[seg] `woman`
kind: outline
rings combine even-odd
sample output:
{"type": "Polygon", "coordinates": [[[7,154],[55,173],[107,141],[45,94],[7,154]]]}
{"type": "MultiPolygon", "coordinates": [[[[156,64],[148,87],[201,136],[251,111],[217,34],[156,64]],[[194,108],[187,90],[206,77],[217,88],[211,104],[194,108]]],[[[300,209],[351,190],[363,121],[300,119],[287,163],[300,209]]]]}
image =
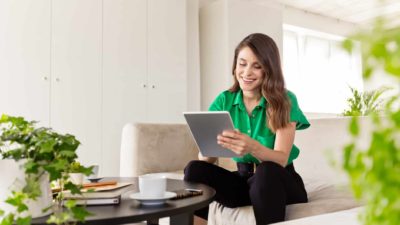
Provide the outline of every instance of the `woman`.
{"type": "MultiPolygon", "coordinates": [[[[232,117],[236,130],[227,130],[216,137],[218,144],[236,153],[239,157],[232,159],[237,162],[238,172],[231,172],[213,164],[217,158],[205,157],[199,153],[199,160],[191,161],[185,169],[185,180],[207,184],[216,190],[215,200],[227,207],[235,207],[252,205],[257,224],[266,224],[283,221],[285,217],[285,208],[287,204],[307,202],[307,196],[302,179],[294,170],[293,161],[299,154],[299,149],[293,144],[296,130],[308,128],[310,125],[300,109],[294,94],[286,90],[280,62],[279,51],[274,41],[267,35],[256,33],[248,36],[240,42],[235,51],[232,72],[235,80],[233,86],[228,90],[221,93],[210,106],[209,111],[228,111],[232,117]],[[254,173],[254,165],[256,165],[256,169],[254,173]]],[[[207,220],[208,207],[194,213],[207,220]]]]}

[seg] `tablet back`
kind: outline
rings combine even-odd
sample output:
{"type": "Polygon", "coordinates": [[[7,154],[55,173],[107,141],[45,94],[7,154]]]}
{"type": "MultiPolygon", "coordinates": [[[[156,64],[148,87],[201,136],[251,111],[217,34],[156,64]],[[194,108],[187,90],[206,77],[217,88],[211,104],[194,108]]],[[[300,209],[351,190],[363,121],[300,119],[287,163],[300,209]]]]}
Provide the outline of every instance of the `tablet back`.
{"type": "Polygon", "coordinates": [[[229,113],[225,111],[209,111],[205,112],[185,112],[183,113],[192,134],[199,149],[203,156],[210,157],[237,157],[238,155],[229,150],[224,148],[217,143],[217,135],[222,133],[225,130],[233,130],[234,128],[232,120],[229,113]]]}

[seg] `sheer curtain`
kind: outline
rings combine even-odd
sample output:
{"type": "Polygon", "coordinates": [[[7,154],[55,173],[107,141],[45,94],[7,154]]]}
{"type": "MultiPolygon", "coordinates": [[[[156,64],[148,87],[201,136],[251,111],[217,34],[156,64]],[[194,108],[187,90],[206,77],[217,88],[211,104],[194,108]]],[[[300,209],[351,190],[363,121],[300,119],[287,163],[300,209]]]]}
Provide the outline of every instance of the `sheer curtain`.
{"type": "Polygon", "coordinates": [[[359,90],[363,90],[363,85],[361,69],[361,56],[358,50],[350,55],[342,49],[340,45],[343,38],[336,36],[286,25],[284,27],[283,50],[283,67],[287,88],[292,91],[297,95],[300,106],[304,112],[331,113],[341,113],[345,109],[347,104],[346,99],[351,96],[349,86],[354,87],[359,90]]]}

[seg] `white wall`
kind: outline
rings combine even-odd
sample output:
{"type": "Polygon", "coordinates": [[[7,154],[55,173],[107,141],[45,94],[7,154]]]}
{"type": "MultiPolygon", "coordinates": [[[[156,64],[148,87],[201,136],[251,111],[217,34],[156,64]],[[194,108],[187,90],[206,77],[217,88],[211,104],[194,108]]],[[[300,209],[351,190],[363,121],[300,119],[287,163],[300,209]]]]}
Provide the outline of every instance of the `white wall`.
{"type": "Polygon", "coordinates": [[[234,50],[240,41],[249,34],[258,32],[267,34],[273,39],[282,51],[282,12],[281,8],[265,6],[241,0],[218,0],[204,6],[200,10],[200,36],[201,70],[201,109],[206,110],[218,94],[227,89],[233,84],[232,73],[232,66],[234,50]]]}
{"type": "Polygon", "coordinates": [[[200,111],[200,57],[199,34],[199,4],[198,0],[187,0],[187,34],[188,32],[187,41],[187,58],[188,62],[187,69],[187,94],[188,92],[187,100],[188,98],[187,107],[188,111],[200,111]]]}
{"type": "Polygon", "coordinates": [[[309,12],[291,7],[285,6],[283,8],[283,23],[301,27],[310,29],[331,34],[333,34],[345,37],[352,33],[358,28],[356,24],[354,24],[333,18],[327,17],[309,12]]]}

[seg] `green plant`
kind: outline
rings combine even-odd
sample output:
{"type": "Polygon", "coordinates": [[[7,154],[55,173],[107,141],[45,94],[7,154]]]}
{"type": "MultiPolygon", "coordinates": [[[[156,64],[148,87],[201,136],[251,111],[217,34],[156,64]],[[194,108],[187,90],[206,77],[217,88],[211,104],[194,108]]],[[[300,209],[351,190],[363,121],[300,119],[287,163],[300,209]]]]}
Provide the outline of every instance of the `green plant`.
{"type": "MultiPolygon", "coordinates": [[[[34,200],[42,194],[39,185],[39,180],[46,172],[49,176],[49,182],[57,182],[61,190],[70,190],[72,193],[81,194],[80,187],[68,181],[68,174],[72,169],[72,162],[75,162],[77,158],[76,150],[80,143],[74,136],[69,134],[63,135],[59,134],[48,128],[35,128],[35,121],[27,121],[21,117],[15,117],[2,115],[0,119],[0,153],[3,159],[12,159],[16,161],[23,160],[23,166],[25,173],[25,177],[26,185],[20,190],[14,190],[10,196],[5,201],[16,208],[16,213],[11,213],[4,215],[0,225],[10,225],[14,223],[23,225],[30,224],[31,216],[22,216],[24,212],[28,210],[27,200],[32,199],[34,200]]],[[[65,224],[72,220],[77,221],[84,221],[89,212],[82,206],[77,206],[73,200],[66,201],[63,209],[63,200],[62,191],[56,194],[56,204],[44,210],[48,210],[53,207],[54,212],[49,218],[48,223],[65,224]]],[[[87,168],[80,165],[79,171],[87,175],[91,174],[91,168],[87,168]]],[[[0,210],[0,214],[4,214],[4,211],[0,210]]]]}
{"type": "Polygon", "coordinates": [[[349,87],[353,96],[347,99],[348,105],[348,109],[344,110],[342,114],[344,116],[365,116],[369,115],[373,113],[381,113],[384,101],[382,98],[382,94],[391,89],[389,88],[383,87],[376,90],[361,92],[354,88],[349,87]]]}
{"type": "Polygon", "coordinates": [[[87,171],[87,168],[86,168],[80,164],[81,163],[77,161],[73,161],[70,166],[70,168],[69,172],[72,173],[82,173],[90,175],[91,174],[91,170],[89,171],[87,171]]]}
{"type": "MultiPolygon", "coordinates": [[[[360,128],[357,117],[353,117],[349,126],[349,130],[354,140],[346,146],[344,150],[344,161],[343,166],[345,170],[351,178],[351,185],[356,197],[365,199],[367,204],[361,218],[365,225],[397,225],[400,220],[400,200],[399,196],[400,178],[400,115],[399,102],[400,96],[398,94],[389,99],[385,104],[382,117],[373,112],[371,117],[374,127],[371,136],[371,140],[367,148],[362,148],[356,143],[357,138],[360,134],[360,128]]],[[[360,42],[361,46],[364,67],[363,74],[366,79],[374,75],[375,70],[384,70],[388,75],[393,77],[400,81],[400,27],[387,27],[383,19],[377,20],[372,29],[357,34],[352,38],[360,42]]],[[[352,40],[346,40],[343,44],[344,48],[350,51],[354,48],[355,44],[352,40]]]]}

